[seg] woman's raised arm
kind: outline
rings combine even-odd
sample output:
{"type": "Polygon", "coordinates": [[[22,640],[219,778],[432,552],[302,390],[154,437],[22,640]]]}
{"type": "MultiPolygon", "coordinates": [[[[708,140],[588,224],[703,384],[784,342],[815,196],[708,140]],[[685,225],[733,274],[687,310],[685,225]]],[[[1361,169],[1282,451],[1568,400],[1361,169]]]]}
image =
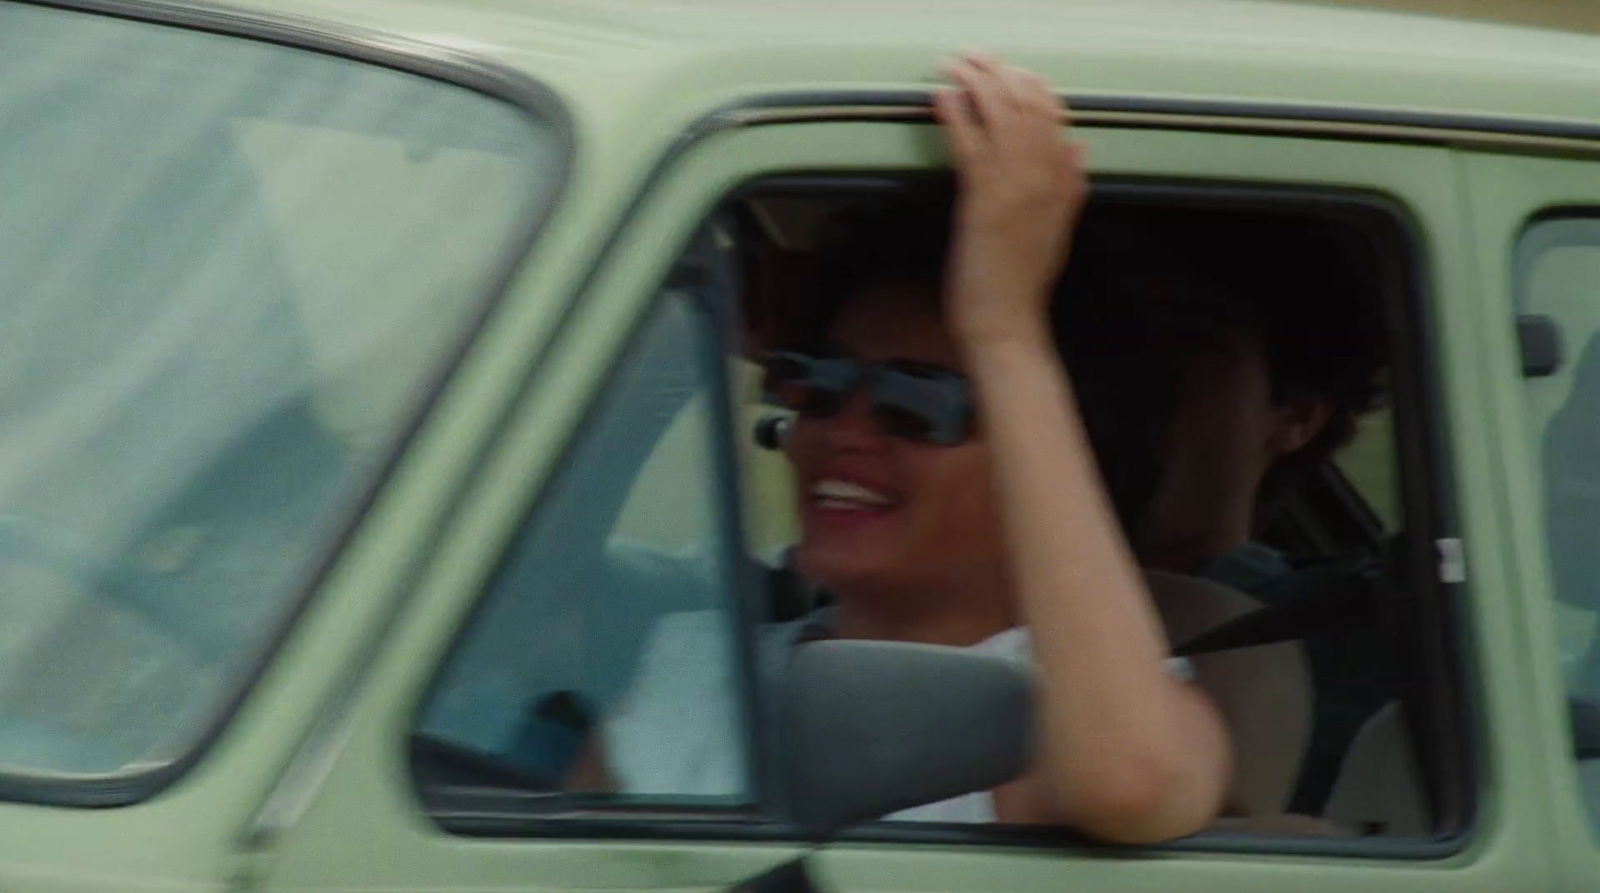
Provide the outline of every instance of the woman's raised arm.
{"type": "Polygon", "coordinates": [[[946,313],[977,389],[984,429],[992,452],[1011,578],[1042,671],[1039,764],[1025,795],[1009,789],[996,799],[1000,817],[1057,820],[1109,842],[1145,843],[1185,836],[1208,826],[1221,810],[1231,773],[1231,745],[1223,719],[1202,691],[1163,672],[1168,650],[1160,621],[1101,483],[1069,382],[1051,339],[1048,308],[1088,191],[1084,147],[1060,136],[1061,104],[1041,77],[975,55],[952,62],[947,72],[958,88],[939,94],[935,106],[950,148],[959,188],[946,289],[946,313]],[[1045,814],[1007,815],[1013,804],[1043,804],[1045,814]]]}

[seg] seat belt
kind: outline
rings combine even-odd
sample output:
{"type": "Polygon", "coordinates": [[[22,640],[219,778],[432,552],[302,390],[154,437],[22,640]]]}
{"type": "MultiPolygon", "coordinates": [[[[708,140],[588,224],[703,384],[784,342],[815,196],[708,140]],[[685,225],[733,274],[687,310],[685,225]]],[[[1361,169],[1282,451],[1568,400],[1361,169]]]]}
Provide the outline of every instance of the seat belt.
{"type": "Polygon", "coordinates": [[[1415,699],[1404,683],[1406,675],[1394,672],[1394,648],[1388,640],[1396,621],[1387,616],[1398,610],[1404,596],[1389,582],[1380,560],[1365,555],[1326,561],[1288,573],[1267,585],[1242,590],[1270,600],[1268,604],[1178,645],[1175,655],[1192,656],[1298,641],[1307,649],[1314,680],[1318,688],[1306,758],[1288,804],[1291,813],[1320,814],[1333,787],[1344,755],[1365,721],[1388,701],[1415,699]]]}
{"type": "Polygon", "coordinates": [[[1375,564],[1371,559],[1355,562],[1344,559],[1321,566],[1293,572],[1283,579],[1304,581],[1307,575],[1314,575],[1309,593],[1271,603],[1213,628],[1182,643],[1172,651],[1175,656],[1188,657],[1298,640],[1316,636],[1344,634],[1377,626],[1379,617],[1376,588],[1366,577],[1375,564]],[[1351,579],[1362,579],[1362,585],[1356,588],[1349,585],[1351,579]]]}

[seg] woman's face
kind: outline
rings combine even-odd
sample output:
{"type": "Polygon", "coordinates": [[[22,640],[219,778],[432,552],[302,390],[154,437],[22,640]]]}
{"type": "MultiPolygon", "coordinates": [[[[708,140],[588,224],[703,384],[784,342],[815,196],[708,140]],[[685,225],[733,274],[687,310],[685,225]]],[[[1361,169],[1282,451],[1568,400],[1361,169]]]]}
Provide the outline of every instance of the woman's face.
{"type": "MultiPolygon", "coordinates": [[[[988,452],[979,430],[959,445],[943,446],[898,438],[885,433],[873,417],[865,391],[857,391],[835,417],[796,419],[787,447],[796,472],[802,535],[795,554],[800,573],[835,592],[862,590],[921,592],[997,574],[1002,556],[988,452]]],[[[959,353],[944,326],[935,300],[916,285],[891,283],[867,289],[843,307],[828,333],[831,346],[842,354],[866,362],[909,360],[961,371],[959,353]]]]}

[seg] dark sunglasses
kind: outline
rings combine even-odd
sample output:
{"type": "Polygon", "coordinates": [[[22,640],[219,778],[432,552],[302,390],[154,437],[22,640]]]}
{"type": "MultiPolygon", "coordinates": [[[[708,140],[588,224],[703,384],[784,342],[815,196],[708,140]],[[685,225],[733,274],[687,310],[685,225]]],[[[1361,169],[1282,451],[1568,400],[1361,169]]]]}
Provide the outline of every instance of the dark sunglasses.
{"type": "Polygon", "coordinates": [[[974,409],[970,383],[964,375],[940,367],[904,361],[865,363],[846,357],[826,357],[784,351],[766,356],[763,389],[766,400],[808,418],[829,418],[840,413],[853,393],[862,387],[867,390],[874,419],[886,434],[908,440],[943,445],[958,445],[971,435],[974,409]]]}

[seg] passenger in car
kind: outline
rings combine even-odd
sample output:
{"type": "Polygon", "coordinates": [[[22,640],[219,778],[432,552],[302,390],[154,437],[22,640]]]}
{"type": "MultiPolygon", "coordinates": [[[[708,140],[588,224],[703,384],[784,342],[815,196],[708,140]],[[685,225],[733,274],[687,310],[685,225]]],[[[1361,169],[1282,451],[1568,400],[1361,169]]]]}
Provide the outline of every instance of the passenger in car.
{"type": "MultiPolygon", "coordinates": [[[[1153,842],[1206,828],[1223,807],[1233,762],[1229,732],[1216,707],[1169,655],[1164,629],[1105,492],[1050,327],[1050,304],[1087,191],[1083,147],[1059,137],[1060,105],[1042,78],[976,55],[949,64],[957,89],[938,94],[936,109],[956,170],[958,198],[946,265],[911,267],[888,257],[848,285],[819,327],[829,342],[772,358],[768,385],[800,412],[788,448],[798,477],[802,517],[797,567],[838,599],[831,612],[763,633],[761,657],[777,661],[810,634],[942,643],[1036,662],[1042,678],[1036,767],[1027,776],[997,790],[913,810],[899,818],[1060,823],[1112,842],[1153,842]]],[[[593,748],[573,776],[574,785],[720,793],[738,789],[736,732],[705,721],[703,680],[716,672],[697,656],[716,653],[715,631],[686,618],[668,618],[645,653],[639,683],[602,728],[603,748],[593,748]]]]}
{"type": "Polygon", "coordinates": [[[1361,253],[1342,246],[1340,230],[1303,219],[1263,214],[1204,218],[1167,210],[1159,221],[1098,220],[1081,235],[1063,289],[1058,329],[1091,435],[1142,566],[1202,576],[1247,590],[1293,569],[1283,555],[1255,541],[1262,507],[1353,439],[1360,418],[1378,406],[1384,361],[1381,325],[1366,294],[1373,277],[1359,269],[1361,253]]]}
{"type": "MultiPolygon", "coordinates": [[[[1264,213],[1208,215],[1164,209],[1160,218],[1094,213],[1080,232],[1059,305],[1057,330],[1101,470],[1141,566],[1214,580],[1268,604],[1335,593],[1359,601],[1377,568],[1375,555],[1341,555],[1304,563],[1257,540],[1264,514],[1352,438],[1360,418],[1377,406],[1384,367],[1384,341],[1365,252],[1343,241],[1348,232],[1304,218],[1264,213]]],[[[1286,714],[1264,716],[1260,692],[1231,687],[1222,700],[1232,719],[1278,726],[1268,748],[1239,742],[1250,753],[1252,800],[1299,812],[1320,814],[1353,737],[1366,719],[1397,695],[1391,649],[1374,631],[1356,631],[1304,641],[1316,690],[1303,741],[1295,741],[1286,714]],[[1292,756],[1298,766],[1267,767],[1292,756]]]]}

